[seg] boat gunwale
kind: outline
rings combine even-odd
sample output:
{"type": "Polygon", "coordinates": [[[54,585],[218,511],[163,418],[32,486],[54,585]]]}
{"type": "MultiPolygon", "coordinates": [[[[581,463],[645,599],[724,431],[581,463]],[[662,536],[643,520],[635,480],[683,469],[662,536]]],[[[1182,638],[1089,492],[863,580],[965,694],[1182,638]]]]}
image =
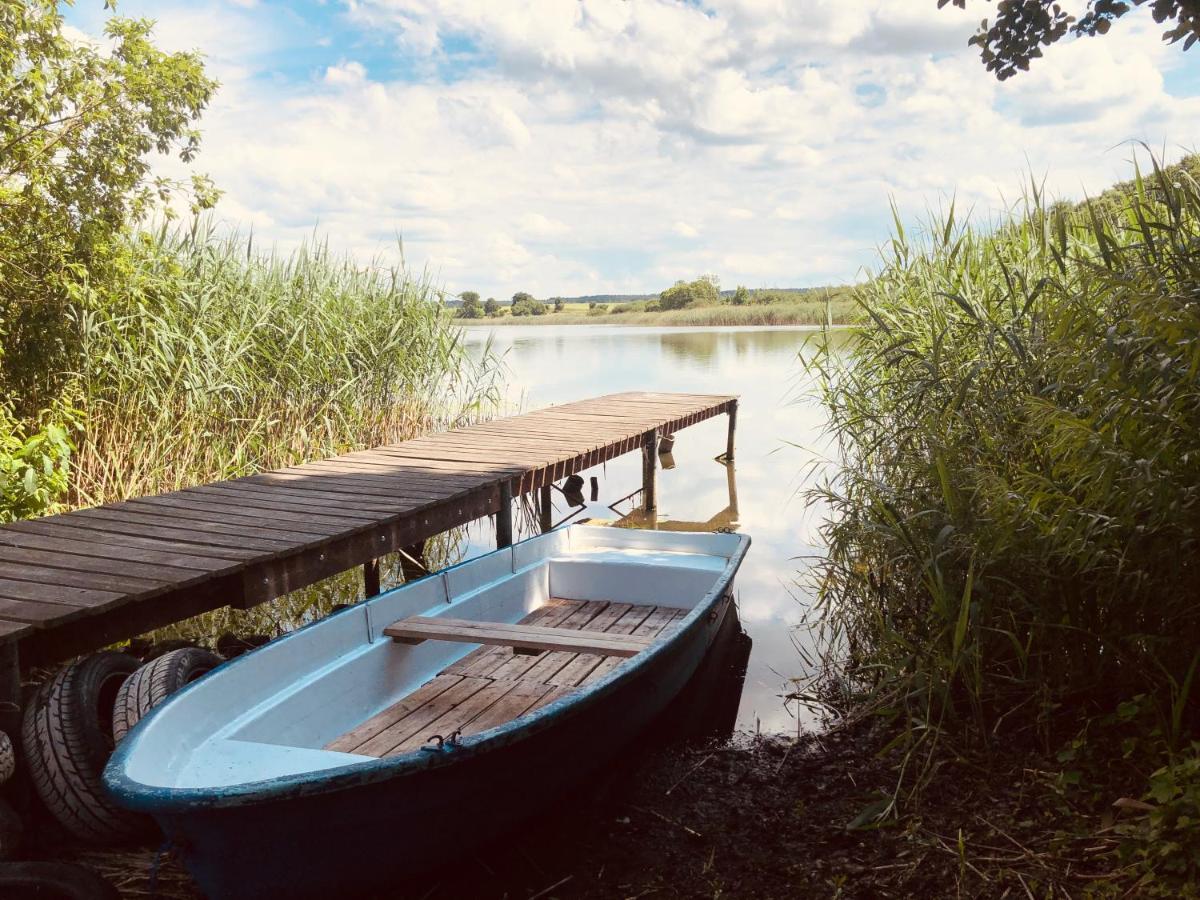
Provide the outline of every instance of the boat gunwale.
{"type": "MultiPolygon", "coordinates": [[[[153,814],[172,815],[313,796],[410,776],[451,765],[524,741],[557,724],[562,716],[573,716],[582,713],[636,675],[700,624],[702,619],[726,593],[752,542],[748,534],[730,533],[739,540],[716,581],[672,632],[584,689],[567,694],[539,708],[487,730],[463,738],[452,749],[434,753],[420,748],[399,755],[372,759],[364,757],[344,765],[223,786],[181,788],[146,784],[126,774],[127,760],[137,749],[146,723],[152,721],[161,711],[182,701],[203,682],[250,658],[256,650],[224,663],[208,675],[192,683],[149,712],[117,746],[102,775],[105,786],[125,808],[153,814]]],[[[293,638],[340,615],[361,611],[360,604],[355,604],[279,637],[264,648],[293,638]]],[[[499,553],[509,552],[517,545],[544,537],[542,533],[430,574],[426,577],[443,576],[452,570],[499,553]]],[[[575,526],[563,525],[562,531],[575,526]]]]}

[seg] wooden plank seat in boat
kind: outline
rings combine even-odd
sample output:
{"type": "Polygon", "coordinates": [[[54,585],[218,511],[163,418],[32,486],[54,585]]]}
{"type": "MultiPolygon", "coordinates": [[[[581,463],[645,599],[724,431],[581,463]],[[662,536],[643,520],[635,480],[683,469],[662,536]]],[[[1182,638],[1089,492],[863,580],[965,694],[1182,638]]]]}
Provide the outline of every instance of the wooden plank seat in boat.
{"type": "Polygon", "coordinates": [[[570,651],[609,656],[632,657],[646,648],[653,642],[646,638],[608,634],[604,632],[525,624],[494,623],[443,617],[412,616],[398,621],[384,629],[384,634],[402,643],[417,644],[430,639],[465,643],[511,647],[518,652],[570,651]]]}
{"type": "MultiPolygon", "coordinates": [[[[494,728],[545,705],[600,677],[625,662],[625,657],[570,650],[549,650],[537,656],[514,655],[509,645],[483,645],[446,668],[439,675],[326,746],[328,750],[380,757],[402,754],[428,744],[434,735],[447,737],[457,731],[464,737],[494,728]]],[[[638,639],[648,645],[669,625],[686,615],[687,609],[596,601],[573,601],[553,598],[523,619],[519,625],[537,625],[578,634],[582,631],[638,639]]]]}

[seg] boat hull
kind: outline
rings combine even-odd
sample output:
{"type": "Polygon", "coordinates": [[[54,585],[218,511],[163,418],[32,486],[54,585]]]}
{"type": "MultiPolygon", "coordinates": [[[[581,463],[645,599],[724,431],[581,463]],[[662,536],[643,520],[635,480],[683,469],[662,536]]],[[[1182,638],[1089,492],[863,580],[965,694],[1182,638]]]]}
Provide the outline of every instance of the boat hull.
{"type": "Polygon", "coordinates": [[[643,664],[629,669],[576,701],[558,704],[556,712],[502,738],[432,753],[429,767],[401,769],[394,778],[365,778],[360,785],[339,777],[336,789],[315,788],[257,802],[153,813],[196,880],[209,898],[317,897],[350,896],[396,887],[396,879],[438,866],[503,833],[517,822],[549,806],[628,747],[671,704],[696,671],[720,629],[731,601],[728,586],[643,664]]]}

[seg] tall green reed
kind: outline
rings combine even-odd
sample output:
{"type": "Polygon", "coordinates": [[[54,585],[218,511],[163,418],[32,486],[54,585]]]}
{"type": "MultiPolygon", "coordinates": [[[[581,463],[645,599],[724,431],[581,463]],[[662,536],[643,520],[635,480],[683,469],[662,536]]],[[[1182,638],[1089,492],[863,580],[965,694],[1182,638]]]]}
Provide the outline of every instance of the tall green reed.
{"type": "MultiPolygon", "coordinates": [[[[71,466],[70,505],[87,506],[228,478],[400,440],[486,416],[499,404],[501,368],[489,349],[471,354],[433,285],[399,267],[361,266],[318,243],[285,255],[255,250],[252,238],[197,222],[190,228],[145,231],[130,239],[119,279],[87,290],[79,301],[78,326],[84,353],[72,385],[84,425],[71,466]]],[[[185,637],[210,642],[223,631],[278,634],[362,596],[361,574],[349,572],[248,611],[221,609],[161,631],[155,637],[185,637]]],[[[459,551],[456,535],[447,535],[427,549],[431,567],[454,562],[459,551]]]]}
{"type": "Polygon", "coordinates": [[[919,738],[956,722],[981,740],[1025,731],[1046,736],[1063,722],[1069,728],[1134,696],[1148,697],[1169,741],[1177,745],[1195,725],[1199,704],[1193,682],[1200,632],[1197,555],[1200,519],[1200,168],[1195,157],[1166,170],[1151,158],[1151,171],[1087,204],[1050,204],[1036,183],[1006,221],[987,231],[957,221],[953,207],[915,235],[898,218],[880,270],[857,294],[864,316],[851,355],[825,354],[816,363],[843,464],[815,496],[833,506],[821,595],[825,622],[853,685],[908,725],[908,738],[919,738]]]}
{"type": "Polygon", "coordinates": [[[489,409],[498,399],[498,365],[490,353],[472,357],[430,283],[398,267],[361,266],[331,253],[326,243],[306,246],[288,255],[255,252],[251,238],[197,223],[193,228],[142,233],[131,241],[123,278],[86,298],[78,321],[85,355],[75,383],[87,426],[73,474],[74,503],[86,505],[182,487],[407,438],[429,429],[465,421],[489,409]]]}

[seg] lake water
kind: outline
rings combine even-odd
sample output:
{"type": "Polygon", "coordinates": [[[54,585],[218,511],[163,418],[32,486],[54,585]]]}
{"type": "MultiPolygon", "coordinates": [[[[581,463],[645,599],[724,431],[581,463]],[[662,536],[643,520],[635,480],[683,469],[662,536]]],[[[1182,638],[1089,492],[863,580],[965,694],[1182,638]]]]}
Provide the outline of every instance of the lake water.
{"type": "MultiPolygon", "coordinates": [[[[783,699],[808,669],[806,658],[811,649],[808,631],[797,627],[811,607],[814,588],[808,575],[809,558],[819,553],[821,509],[807,507],[802,492],[814,481],[827,454],[823,412],[800,358],[814,353],[815,331],[802,328],[676,328],[546,325],[467,328],[467,340],[477,353],[488,340],[507,365],[510,411],[526,410],[616,392],[638,390],[740,395],[734,468],[713,459],[725,449],[727,418],[722,415],[679,432],[673,452],[673,466],[659,472],[658,528],[670,529],[672,521],[731,527],[752,536],[753,544],[734,585],[741,621],[753,641],[737,722],[742,730],[789,731],[810,720],[805,711],[783,699]]],[[[555,492],[555,523],[567,516],[616,519],[632,511],[631,501],[618,503],[641,486],[641,454],[631,453],[580,474],[599,478],[599,499],[578,510],[567,505],[561,493],[555,492]]],[[[494,548],[494,537],[488,524],[468,528],[465,551],[472,556],[494,548]]],[[[518,530],[531,528],[517,517],[518,530]]]]}

